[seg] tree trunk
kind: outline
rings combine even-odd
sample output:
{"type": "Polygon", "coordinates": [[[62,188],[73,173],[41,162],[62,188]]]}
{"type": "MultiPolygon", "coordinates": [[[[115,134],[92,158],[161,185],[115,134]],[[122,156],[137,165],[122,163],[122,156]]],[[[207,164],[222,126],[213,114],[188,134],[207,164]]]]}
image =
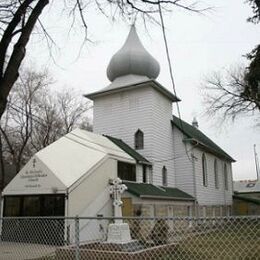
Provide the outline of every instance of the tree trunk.
{"type": "Polygon", "coordinates": [[[1,118],[1,117],[3,114],[5,110],[6,106],[6,99],[4,100],[1,96],[1,86],[0,89],[0,120],[1,118]]]}
{"type": "MultiPolygon", "coordinates": [[[[5,70],[3,74],[0,78],[0,120],[6,108],[7,98],[11,90],[19,75],[19,69],[22,62],[25,56],[26,47],[29,41],[31,34],[40,15],[45,7],[49,2],[49,0],[39,0],[35,6],[32,10],[26,22],[21,31],[20,37],[15,44],[5,70]]],[[[10,38],[10,45],[12,38],[10,38]]]]}
{"type": "Polygon", "coordinates": [[[1,193],[3,189],[5,184],[5,173],[4,160],[3,156],[2,143],[1,134],[0,137],[0,174],[1,172],[0,179],[0,191],[1,193]]]}

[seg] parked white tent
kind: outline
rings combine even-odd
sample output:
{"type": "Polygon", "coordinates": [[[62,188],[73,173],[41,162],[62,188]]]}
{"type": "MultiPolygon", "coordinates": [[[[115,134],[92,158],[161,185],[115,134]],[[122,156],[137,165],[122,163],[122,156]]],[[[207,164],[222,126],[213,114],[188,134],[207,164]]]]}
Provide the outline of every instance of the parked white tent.
{"type": "Polygon", "coordinates": [[[34,155],[29,161],[3,191],[3,197],[16,195],[57,194],[63,194],[66,199],[64,216],[84,215],[88,216],[97,214],[105,205],[109,199],[108,186],[109,179],[117,177],[117,161],[122,161],[134,164],[135,160],[117,146],[106,137],[82,130],[76,129],[34,155]]]}

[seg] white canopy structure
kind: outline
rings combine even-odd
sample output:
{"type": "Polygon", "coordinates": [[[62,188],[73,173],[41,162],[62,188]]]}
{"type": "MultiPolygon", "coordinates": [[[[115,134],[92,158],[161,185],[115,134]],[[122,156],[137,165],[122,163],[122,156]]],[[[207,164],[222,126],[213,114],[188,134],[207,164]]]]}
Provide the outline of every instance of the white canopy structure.
{"type": "Polygon", "coordinates": [[[82,130],[76,129],[42,150],[35,154],[3,191],[3,196],[26,195],[32,195],[63,194],[66,198],[66,207],[64,215],[68,216],[83,215],[95,215],[109,201],[108,185],[109,179],[117,177],[117,162],[120,161],[135,164],[135,160],[122,150],[106,137],[82,130]]]}

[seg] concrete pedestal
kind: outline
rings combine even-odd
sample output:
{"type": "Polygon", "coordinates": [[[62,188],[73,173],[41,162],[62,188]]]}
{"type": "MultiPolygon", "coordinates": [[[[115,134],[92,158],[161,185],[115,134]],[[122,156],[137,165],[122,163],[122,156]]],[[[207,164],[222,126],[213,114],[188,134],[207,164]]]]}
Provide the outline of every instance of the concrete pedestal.
{"type": "Polygon", "coordinates": [[[119,243],[117,244],[127,243],[131,241],[130,231],[129,226],[127,223],[113,223],[108,226],[108,235],[107,242],[110,243],[119,243]]]}

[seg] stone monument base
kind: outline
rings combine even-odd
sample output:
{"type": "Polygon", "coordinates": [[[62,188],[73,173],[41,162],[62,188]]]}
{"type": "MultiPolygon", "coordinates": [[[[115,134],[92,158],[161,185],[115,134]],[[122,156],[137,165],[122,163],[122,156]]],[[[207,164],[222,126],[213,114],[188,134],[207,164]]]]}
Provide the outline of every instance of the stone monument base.
{"type": "Polygon", "coordinates": [[[129,243],[131,240],[129,225],[126,223],[112,223],[114,224],[109,224],[108,229],[108,235],[107,242],[110,243],[118,244],[129,243]]]}

